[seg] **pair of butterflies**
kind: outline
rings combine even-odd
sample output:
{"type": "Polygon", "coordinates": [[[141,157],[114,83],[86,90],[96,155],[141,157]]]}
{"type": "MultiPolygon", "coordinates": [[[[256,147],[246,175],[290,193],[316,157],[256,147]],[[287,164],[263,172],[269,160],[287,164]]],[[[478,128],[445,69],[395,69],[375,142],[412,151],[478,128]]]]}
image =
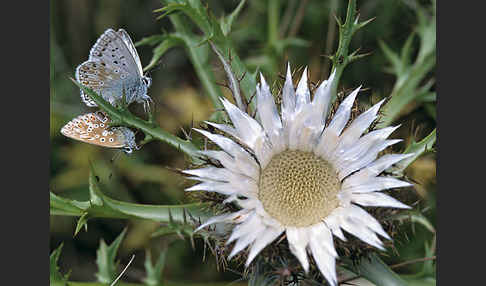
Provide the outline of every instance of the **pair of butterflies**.
{"type": "MultiPolygon", "coordinates": [[[[122,29],[117,30],[107,29],[98,39],[90,51],[89,59],[77,67],[75,76],[77,81],[101,95],[106,101],[115,106],[135,102],[142,103],[147,107],[151,99],[146,93],[151,84],[151,78],[144,75],[140,59],[134,45],[127,32],[122,29]]],[[[134,149],[138,149],[133,131],[125,127],[109,127],[110,119],[102,110],[90,113],[83,114],[68,122],[60,131],[64,135],[75,140],[110,148],[123,148],[128,154],[134,149]]],[[[89,108],[98,106],[90,97],[81,90],[81,99],[89,108]]]]}

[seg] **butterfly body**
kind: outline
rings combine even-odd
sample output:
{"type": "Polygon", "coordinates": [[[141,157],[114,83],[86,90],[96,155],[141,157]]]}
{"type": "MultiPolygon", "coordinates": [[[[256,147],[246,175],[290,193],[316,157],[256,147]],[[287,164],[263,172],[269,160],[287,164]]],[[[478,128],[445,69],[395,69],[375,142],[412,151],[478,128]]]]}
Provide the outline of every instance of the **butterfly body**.
{"type": "Polygon", "coordinates": [[[128,154],[134,149],[138,149],[138,148],[135,142],[135,135],[131,130],[125,127],[108,127],[108,125],[111,121],[109,117],[102,111],[95,111],[97,112],[83,114],[78,116],[67,123],[61,130],[61,132],[64,136],[83,142],[109,148],[123,148],[128,154]]]}
{"type": "MultiPolygon", "coordinates": [[[[144,76],[140,60],[137,52],[133,43],[125,30],[121,29],[115,31],[112,29],[108,29],[101,35],[92,48],[88,60],[77,67],[75,75],[77,81],[93,90],[113,105],[118,106],[135,102],[147,104],[152,99],[146,94],[151,84],[151,77],[144,76]],[[124,94],[126,102],[121,102],[124,94]]],[[[93,107],[98,105],[87,95],[81,90],[81,99],[87,105],[93,107]]]]}

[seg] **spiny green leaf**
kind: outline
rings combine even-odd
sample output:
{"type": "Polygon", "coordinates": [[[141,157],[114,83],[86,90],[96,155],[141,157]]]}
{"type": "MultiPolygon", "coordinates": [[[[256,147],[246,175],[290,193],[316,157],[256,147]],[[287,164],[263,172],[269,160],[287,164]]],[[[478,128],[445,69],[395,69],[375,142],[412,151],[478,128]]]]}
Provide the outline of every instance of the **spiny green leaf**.
{"type": "Polygon", "coordinates": [[[354,29],[353,27],[354,32],[355,32],[364,27],[376,19],[376,17],[374,17],[362,22],[358,22],[359,16],[358,14],[354,23],[354,29]]]}
{"type": "Polygon", "coordinates": [[[384,41],[379,40],[378,42],[380,47],[383,52],[385,57],[390,61],[396,74],[398,74],[402,73],[403,69],[402,60],[401,62],[400,58],[397,53],[393,52],[384,41]]]}
{"type": "Polygon", "coordinates": [[[397,274],[391,269],[375,254],[372,254],[368,257],[363,257],[358,263],[354,264],[349,261],[344,259],[347,266],[351,269],[356,273],[362,276],[371,282],[378,286],[404,286],[409,285],[397,274]]]}
{"type": "Polygon", "coordinates": [[[395,83],[394,88],[390,96],[390,100],[383,106],[382,111],[384,115],[381,119],[381,122],[376,126],[379,128],[385,127],[392,123],[403,111],[403,110],[407,105],[415,100],[420,94],[418,86],[429,72],[435,67],[436,58],[435,53],[429,55],[421,63],[417,63],[410,67],[408,67],[400,74],[396,74],[398,78],[395,83]]]}
{"type": "Polygon", "coordinates": [[[57,286],[62,286],[67,285],[68,274],[64,276],[59,272],[58,261],[62,250],[63,244],[62,242],[51,254],[50,257],[50,285],[57,286]]]}
{"type": "Polygon", "coordinates": [[[436,40],[436,18],[434,13],[430,16],[422,9],[415,9],[417,15],[418,21],[417,32],[420,38],[420,48],[419,53],[417,57],[417,62],[419,63],[423,61],[429,54],[435,53],[436,49],[435,50],[436,40]]]}
{"type": "Polygon", "coordinates": [[[52,192],[50,192],[50,211],[51,215],[82,215],[85,208],[89,207],[89,202],[82,202],[68,199],[60,197],[56,195],[52,192]]]}
{"type": "Polygon", "coordinates": [[[100,246],[97,252],[97,256],[96,263],[98,267],[98,271],[95,275],[100,283],[111,283],[115,279],[117,275],[116,270],[118,264],[115,260],[118,249],[123,239],[127,229],[125,228],[117,238],[108,246],[102,238],[100,241],[100,246]]]}
{"type": "Polygon", "coordinates": [[[162,273],[165,265],[166,257],[166,251],[162,251],[159,255],[159,256],[155,265],[152,265],[151,257],[151,253],[148,249],[146,252],[146,257],[145,262],[144,264],[147,275],[143,280],[144,283],[151,286],[163,285],[162,277],[162,273]]]}
{"type": "Polygon", "coordinates": [[[423,264],[422,270],[417,273],[409,274],[404,274],[400,275],[406,282],[407,280],[408,285],[417,286],[429,286],[436,285],[435,273],[436,271],[434,255],[435,257],[435,235],[433,239],[429,244],[426,240],[424,243],[425,254],[424,258],[430,258],[422,262],[423,264]]]}
{"type": "Polygon", "coordinates": [[[164,36],[160,43],[157,47],[153,49],[153,54],[152,58],[150,62],[143,70],[146,71],[150,69],[156,65],[159,60],[163,55],[168,50],[173,47],[180,45],[183,43],[180,37],[174,34],[169,34],[164,36]]]}
{"type": "Polygon", "coordinates": [[[135,45],[136,47],[144,45],[148,45],[152,46],[164,40],[165,38],[165,34],[160,34],[158,35],[154,35],[142,38],[141,40],[135,43],[135,45]]]}
{"type": "Polygon", "coordinates": [[[422,214],[416,211],[410,210],[412,211],[405,211],[391,217],[392,220],[405,221],[411,220],[409,221],[412,223],[418,223],[423,226],[428,230],[433,233],[435,233],[435,229],[431,222],[422,214]]]}
{"type": "Polygon", "coordinates": [[[90,173],[89,180],[90,204],[93,206],[102,207],[103,203],[102,194],[99,185],[99,181],[98,183],[99,178],[95,175],[94,170],[94,168],[92,163],[90,160],[90,173]]]}
{"type": "Polygon", "coordinates": [[[169,222],[170,219],[169,212],[172,217],[172,221],[176,223],[193,223],[184,219],[186,212],[195,218],[206,219],[211,215],[204,210],[207,204],[199,203],[176,205],[149,205],[130,203],[120,201],[112,199],[104,195],[101,191],[93,168],[91,170],[89,179],[90,185],[90,192],[92,197],[96,197],[97,204],[92,204],[91,201],[81,202],[58,197],[51,192],[51,214],[56,215],[82,216],[86,213],[86,219],[98,217],[105,218],[125,218],[148,219],[160,222],[169,222]],[[53,205],[57,207],[54,210],[53,205]]]}
{"type": "Polygon", "coordinates": [[[88,212],[84,212],[82,216],[78,219],[74,235],[75,237],[78,234],[82,227],[84,227],[86,232],[88,229],[87,223],[88,219],[88,212]]]}
{"type": "MultiPolygon", "coordinates": [[[[209,49],[207,43],[210,39],[222,54],[226,61],[230,63],[235,76],[239,79],[241,79],[239,83],[246,99],[249,100],[255,92],[256,84],[256,73],[249,71],[238,56],[234,48],[230,39],[223,33],[220,22],[213,14],[209,13],[200,0],[162,0],[167,6],[177,4],[176,10],[180,11],[187,15],[204,33],[204,37],[197,36],[192,31],[192,27],[177,14],[171,14],[169,17],[177,33],[184,37],[185,45],[187,52],[196,72],[213,104],[216,109],[222,109],[222,105],[219,98],[223,96],[220,87],[216,85],[216,82],[212,68],[207,60],[206,61],[209,49]],[[231,60],[228,58],[231,53],[231,60]],[[202,57],[206,54],[206,58],[202,57]]],[[[218,111],[216,116],[211,117],[220,121],[224,118],[224,113],[218,111]]],[[[250,105],[250,111],[256,110],[254,100],[250,105]]],[[[160,11],[167,11],[168,8],[163,7],[160,11]]]]}
{"type": "Polygon", "coordinates": [[[408,66],[411,64],[412,46],[413,41],[415,37],[415,32],[412,32],[409,36],[406,41],[402,47],[401,52],[401,60],[402,66],[408,66]]]}
{"type": "MultiPolygon", "coordinates": [[[[425,246],[424,245],[425,251],[425,257],[430,258],[432,258],[435,254],[436,243],[435,236],[434,238],[430,243],[430,244],[426,241],[424,242],[425,246]]],[[[424,261],[423,274],[429,276],[434,276],[435,270],[436,269],[434,265],[435,263],[434,264],[435,261],[431,259],[431,260],[424,261]]]]}
{"type": "Polygon", "coordinates": [[[436,128],[432,132],[419,142],[412,141],[407,147],[403,153],[406,154],[413,153],[414,155],[399,162],[387,170],[388,171],[395,174],[402,174],[404,170],[420,156],[424,153],[431,150],[436,140],[436,128]]]}
{"type": "Polygon", "coordinates": [[[157,18],[158,20],[174,12],[182,12],[186,15],[204,32],[207,37],[204,41],[212,38],[213,32],[213,27],[210,23],[208,19],[208,13],[205,8],[200,1],[196,0],[164,0],[167,4],[166,6],[160,9],[155,10],[154,12],[160,12],[164,13],[157,18]]]}
{"type": "Polygon", "coordinates": [[[222,17],[220,23],[221,21],[220,25],[222,32],[224,36],[227,36],[231,30],[233,22],[237,18],[243,7],[246,1],[247,0],[242,0],[234,10],[231,14],[226,17],[222,17]]]}

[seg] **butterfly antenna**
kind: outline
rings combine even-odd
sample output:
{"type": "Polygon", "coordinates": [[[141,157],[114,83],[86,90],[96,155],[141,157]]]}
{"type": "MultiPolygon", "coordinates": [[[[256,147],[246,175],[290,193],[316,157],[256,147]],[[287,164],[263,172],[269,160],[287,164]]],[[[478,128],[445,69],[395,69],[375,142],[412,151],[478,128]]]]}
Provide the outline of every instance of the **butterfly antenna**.
{"type": "Polygon", "coordinates": [[[119,275],[110,285],[110,286],[114,286],[121,277],[125,272],[132,262],[134,260],[135,256],[134,254],[133,254],[129,262],[128,263],[119,275]]]}

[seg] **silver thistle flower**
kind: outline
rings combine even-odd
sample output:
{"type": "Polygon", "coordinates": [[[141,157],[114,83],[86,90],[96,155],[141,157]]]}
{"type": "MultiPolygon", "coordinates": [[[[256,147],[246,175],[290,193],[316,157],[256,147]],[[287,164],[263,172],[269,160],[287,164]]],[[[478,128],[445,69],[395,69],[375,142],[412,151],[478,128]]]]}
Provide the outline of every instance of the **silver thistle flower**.
{"type": "Polygon", "coordinates": [[[383,250],[383,244],[377,235],[390,239],[377,220],[357,205],[399,208],[410,208],[396,199],[379,192],[386,189],[411,186],[411,184],[392,177],[379,176],[385,169],[412,155],[386,154],[377,159],[379,152],[402,140],[386,140],[397,127],[388,127],[363,134],[377,117],[382,100],[360,115],[346,128],[354,101],[360,89],[356,89],[342,101],[328,126],[325,126],[331,95],[331,84],[334,78],[334,73],[316,89],[312,101],[305,69],[296,90],[293,85],[289,65],[282,93],[281,116],[278,111],[269,87],[262,75],[257,88],[257,120],[226,100],[221,100],[234,126],[206,122],[239,140],[240,144],[224,136],[197,129],[201,133],[220,147],[221,151],[214,150],[200,151],[204,155],[219,161],[223,167],[207,167],[183,171],[199,183],[186,190],[216,192],[228,196],[224,203],[235,202],[242,210],[210,218],[198,230],[211,224],[223,222],[236,224],[226,244],[236,241],[229,258],[246,248],[250,247],[246,265],[250,264],[260,251],[285,232],[290,250],[297,258],[305,271],[309,270],[308,252],[313,256],[319,270],[331,285],[337,285],[335,261],[338,256],[334,247],[333,235],[346,241],[342,229],[371,245],[383,250]]]}

